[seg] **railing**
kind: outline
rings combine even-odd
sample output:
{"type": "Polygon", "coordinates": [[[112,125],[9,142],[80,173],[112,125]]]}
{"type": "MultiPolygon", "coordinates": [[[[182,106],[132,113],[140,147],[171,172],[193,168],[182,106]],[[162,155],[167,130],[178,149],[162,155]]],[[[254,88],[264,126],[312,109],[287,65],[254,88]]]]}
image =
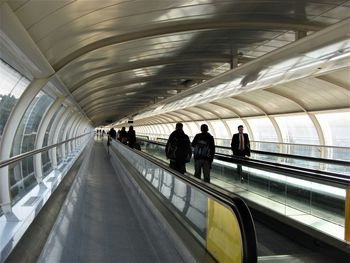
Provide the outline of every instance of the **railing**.
{"type": "Polygon", "coordinates": [[[11,198],[11,209],[4,216],[0,208],[0,230],[1,234],[0,245],[0,262],[4,261],[17,244],[20,239],[33,221],[37,215],[73,165],[87,144],[90,137],[87,137],[85,141],[80,139],[92,133],[86,133],[79,136],[48,146],[15,156],[0,162],[1,169],[9,169],[9,183],[11,198]],[[68,144],[74,140],[81,140],[68,154],[66,159],[61,162],[57,162],[58,167],[52,167],[48,151],[65,144],[68,144]],[[43,154],[42,159],[43,176],[39,184],[35,174],[34,163],[34,156],[38,154],[43,154]]]}
{"type": "MultiPolygon", "coordinates": [[[[257,195],[266,199],[262,205],[266,205],[272,201],[276,203],[267,208],[271,209],[278,208],[278,212],[290,217],[294,215],[308,215],[314,218],[314,221],[322,220],[323,224],[320,224],[320,231],[325,231],[325,225],[330,225],[330,231],[325,233],[344,240],[344,232],[350,231],[350,221],[346,218],[350,213],[350,208],[344,204],[349,198],[350,176],[346,175],[298,167],[261,160],[255,160],[251,158],[240,158],[222,154],[216,154],[211,173],[212,178],[218,179],[222,184],[235,186],[257,195]]],[[[161,142],[145,141],[142,150],[166,162],[165,151],[164,153],[165,144],[161,142]]],[[[187,165],[188,170],[193,173],[193,165],[187,165]]]]}
{"type": "MultiPolygon", "coordinates": [[[[350,147],[329,146],[325,145],[305,144],[288,143],[278,142],[257,141],[251,140],[251,149],[254,151],[259,151],[271,153],[277,153],[308,157],[321,158],[350,162],[350,147]]],[[[152,140],[166,141],[168,139],[168,135],[162,134],[144,134],[141,136],[145,136],[152,140]]],[[[231,143],[231,139],[223,138],[215,138],[215,144],[218,146],[224,146],[229,147],[231,143]]],[[[191,141],[194,136],[191,137],[191,141]]]]}
{"type": "MultiPolygon", "coordinates": [[[[35,177],[34,170],[34,161],[33,156],[39,154],[44,154],[51,149],[81,138],[92,133],[86,133],[79,136],[51,145],[14,156],[6,160],[0,161],[0,168],[5,168],[3,167],[9,166],[9,176],[10,186],[9,184],[12,200],[12,205],[13,205],[28,192],[37,184],[35,177]]],[[[45,164],[41,163],[42,167],[46,169],[42,171],[44,172],[44,176],[48,174],[51,170],[47,168],[48,164],[46,162],[45,164]]],[[[2,215],[2,209],[0,209],[0,215],[2,215]]]]}
{"type": "Polygon", "coordinates": [[[91,133],[88,133],[69,139],[55,144],[30,151],[17,155],[6,160],[0,161],[0,168],[7,166],[11,164],[22,160],[28,157],[34,156],[34,155],[45,152],[51,149],[66,143],[71,141],[76,140],[80,138],[85,136],[91,133]]]}
{"type": "MultiPolygon", "coordinates": [[[[252,159],[268,161],[268,162],[279,163],[284,165],[288,165],[298,167],[316,170],[327,171],[335,173],[339,173],[347,175],[350,175],[350,161],[328,159],[326,158],[318,158],[310,156],[297,155],[293,154],[288,154],[273,152],[256,150],[252,149],[251,151],[252,155],[252,159]]],[[[231,155],[232,153],[230,146],[226,146],[216,145],[216,153],[231,155]]],[[[168,140],[165,138],[156,138],[156,141],[147,140],[150,141],[148,142],[165,144],[168,140]]],[[[139,139],[143,140],[142,138],[139,139]]]]}
{"type": "Polygon", "coordinates": [[[257,262],[257,257],[255,231],[253,221],[248,208],[242,200],[235,195],[231,194],[222,190],[215,189],[195,178],[186,176],[175,172],[147,155],[139,151],[133,150],[119,142],[113,141],[110,148],[112,155],[122,160],[122,163],[130,163],[137,171],[150,188],[167,204],[171,211],[188,229],[205,247],[216,260],[220,262],[257,262]]]}

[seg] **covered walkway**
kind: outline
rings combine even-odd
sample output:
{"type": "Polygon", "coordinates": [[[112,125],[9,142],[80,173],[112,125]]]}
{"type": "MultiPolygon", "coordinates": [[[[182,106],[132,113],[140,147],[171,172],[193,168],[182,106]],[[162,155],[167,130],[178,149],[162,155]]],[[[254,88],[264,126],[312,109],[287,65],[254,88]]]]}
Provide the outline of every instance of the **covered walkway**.
{"type": "Polygon", "coordinates": [[[142,204],[142,200],[132,199],[132,194],[125,191],[136,191],[126,185],[122,178],[123,175],[114,170],[109,160],[109,156],[104,148],[103,141],[97,140],[93,146],[83,165],[67,198],[40,258],[39,262],[171,262],[183,262],[182,258],[176,249],[176,245],[163,230],[159,222],[142,204]]]}

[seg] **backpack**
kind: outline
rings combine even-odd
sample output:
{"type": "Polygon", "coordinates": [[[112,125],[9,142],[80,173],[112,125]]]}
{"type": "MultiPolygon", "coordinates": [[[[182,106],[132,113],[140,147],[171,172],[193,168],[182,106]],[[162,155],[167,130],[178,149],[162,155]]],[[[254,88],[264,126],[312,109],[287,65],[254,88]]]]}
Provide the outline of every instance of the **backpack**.
{"type": "Polygon", "coordinates": [[[194,148],[194,158],[197,159],[206,159],[210,157],[210,148],[208,142],[204,140],[199,140],[196,144],[194,148]]]}
{"type": "Polygon", "coordinates": [[[187,162],[189,162],[192,154],[190,149],[190,145],[188,139],[184,138],[175,138],[177,137],[173,138],[172,139],[169,143],[166,154],[167,158],[173,160],[179,159],[183,159],[187,162]]]}

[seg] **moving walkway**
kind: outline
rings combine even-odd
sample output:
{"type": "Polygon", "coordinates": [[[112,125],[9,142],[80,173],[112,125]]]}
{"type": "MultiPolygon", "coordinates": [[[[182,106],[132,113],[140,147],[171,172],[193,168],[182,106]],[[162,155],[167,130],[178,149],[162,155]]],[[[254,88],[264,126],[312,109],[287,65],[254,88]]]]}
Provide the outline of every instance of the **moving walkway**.
{"type": "MultiPolygon", "coordinates": [[[[346,204],[346,193],[350,183],[350,177],[345,174],[339,174],[331,172],[315,170],[285,164],[251,158],[238,158],[218,152],[215,157],[211,174],[211,183],[215,186],[225,189],[238,195],[245,200],[254,214],[264,218],[270,225],[272,221],[282,231],[287,231],[286,228],[293,232],[296,228],[308,243],[320,242],[326,246],[329,251],[334,250],[334,254],[342,254],[348,258],[350,251],[349,243],[345,240],[348,222],[344,216],[349,213],[349,208],[346,204]],[[279,223],[283,221],[283,226],[279,223]]],[[[164,162],[168,162],[165,157],[164,152],[165,142],[140,139],[142,150],[164,162]]],[[[189,163],[187,167],[188,172],[193,174],[193,164],[189,163]]],[[[344,162],[345,170],[348,169],[349,164],[344,162]]],[[[227,147],[217,147],[219,148],[228,151],[227,147]]]]}
{"type": "MultiPolygon", "coordinates": [[[[105,141],[90,143],[85,146],[84,157],[70,189],[49,235],[46,240],[41,236],[45,235],[38,230],[37,221],[42,222],[51,217],[50,208],[43,207],[44,214],[38,212],[34,221],[7,260],[11,261],[21,259],[22,255],[28,256],[25,251],[38,255],[38,262],[59,262],[76,261],[80,262],[101,261],[125,262],[129,259],[135,262],[162,262],[166,261],[179,262],[257,262],[255,230],[249,209],[241,199],[233,195],[228,195],[192,178],[174,173],[165,166],[155,163],[142,153],[114,141],[107,151],[105,141]],[[32,240],[38,240],[45,241],[41,246],[32,240]]],[[[2,247],[3,262],[10,252],[2,247]]]]}

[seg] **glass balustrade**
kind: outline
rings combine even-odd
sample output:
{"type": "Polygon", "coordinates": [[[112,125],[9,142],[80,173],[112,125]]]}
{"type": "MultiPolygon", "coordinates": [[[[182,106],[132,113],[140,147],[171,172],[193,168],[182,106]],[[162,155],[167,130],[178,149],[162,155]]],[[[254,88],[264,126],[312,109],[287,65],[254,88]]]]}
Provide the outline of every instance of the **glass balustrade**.
{"type": "MultiPolygon", "coordinates": [[[[252,141],[251,146],[252,150],[251,157],[253,159],[271,162],[275,162],[281,164],[290,165],[298,167],[344,174],[350,176],[350,148],[346,147],[336,147],[313,145],[292,145],[280,143],[268,142],[256,142],[252,141]],[[257,153],[253,151],[257,149],[271,153],[294,154],[301,157],[307,157],[322,158],[321,153],[323,150],[323,157],[332,160],[329,156],[332,156],[334,160],[345,161],[349,161],[348,165],[327,163],[329,161],[315,160],[305,160],[293,157],[281,156],[271,154],[257,153]],[[309,154],[312,152],[317,152],[320,154],[309,154]]],[[[216,146],[230,147],[231,140],[225,139],[215,139],[216,146]]],[[[216,153],[221,154],[232,155],[232,150],[216,147],[216,153]]],[[[153,140],[162,143],[166,143],[168,138],[156,136],[161,136],[157,134],[149,138],[156,138],[153,140]]],[[[191,140],[194,139],[190,137],[191,140]]]]}
{"type": "MultiPolygon", "coordinates": [[[[248,198],[256,198],[260,203],[277,212],[289,217],[293,218],[343,240],[344,236],[345,206],[345,189],[341,187],[336,187],[310,181],[281,174],[269,172],[242,165],[215,160],[214,161],[211,172],[211,182],[217,185],[242,195],[248,198]],[[248,193],[253,193],[250,197],[248,193]]],[[[167,163],[165,155],[165,147],[161,145],[145,142],[140,145],[143,151],[167,163]]],[[[193,159],[186,166],[187,172],[193,174],[194,170],[193,159]]],[[[311,164],[308,168],[314,168],[311,164]]],[[[265,160],[272,160],[267,158],[265,160]]]]}
{"type": "MultiPolygon", "coordinates": [[[[242,262],[243,244],[242,235],[236,213],[231,208],[205,193],[196,187],[184,181],[172,173],[153,162],[140,156],[128,148],[119,143],[113,142],[111,153],[117,155],[117,158],[122,158],[122,163],[131,163],[144,178],[152,188],[160,194],[163,198],[176,212],[177,216],[180,216],[193,232],[191,231],[195,236],[217,260],[231,262],[242,262]]],[[[155,156],[159,157],[164,156],[164,147],[162,146],[147,143],[142,145],[143,150],[155,156]]]]}

